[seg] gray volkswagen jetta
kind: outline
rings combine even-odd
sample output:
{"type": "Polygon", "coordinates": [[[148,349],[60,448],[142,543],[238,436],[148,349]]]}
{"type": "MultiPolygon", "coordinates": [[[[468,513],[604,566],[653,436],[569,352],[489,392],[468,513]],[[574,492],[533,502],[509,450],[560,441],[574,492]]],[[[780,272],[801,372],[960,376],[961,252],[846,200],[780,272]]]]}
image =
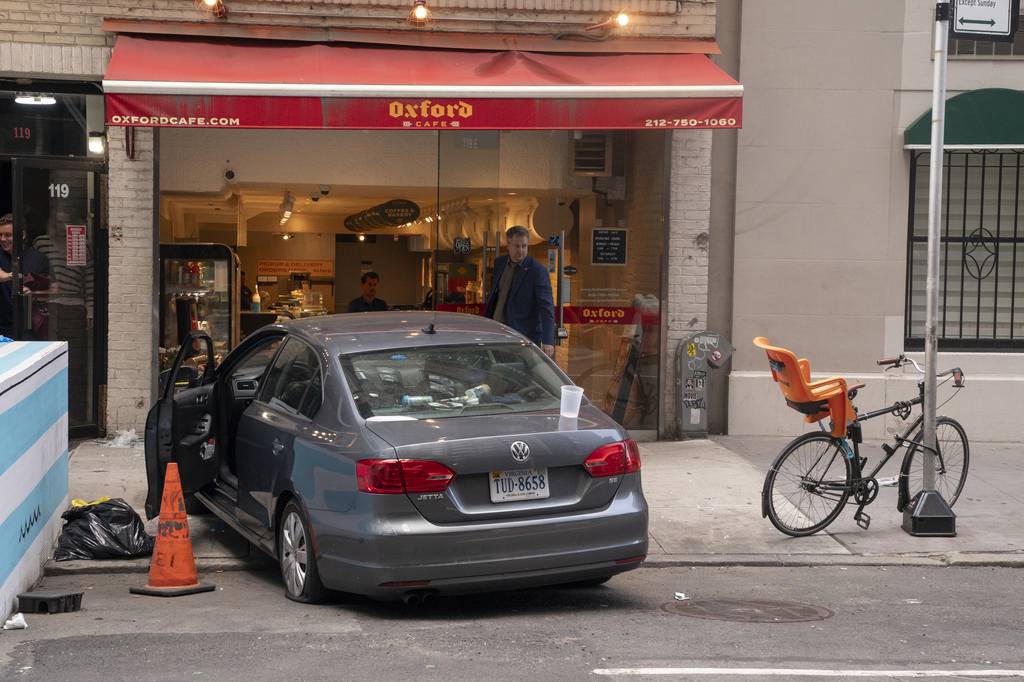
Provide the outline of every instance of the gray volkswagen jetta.
{"type": "Polygon", "coordinates": [[[641,488],[639,451],[622,428],[585,399],[577,420],[559,418],[561,386],[572,382],[552,361],[519,334],[492,320],[470,315],[394,312],[315,317],[267,326],[248,337],[217,365],[209,336],[196,332],[184,343],[148,417],[145,444],[149,488],[145,511],[150,519],[158,514],[166,462],[178,462],[184,492],[278,561],[288,598],[315,603],[330,589],[414,603],[435,595],[569,583],[601,583],[618,573],[638,567],[647,553],[648,510],[641,488]]]}

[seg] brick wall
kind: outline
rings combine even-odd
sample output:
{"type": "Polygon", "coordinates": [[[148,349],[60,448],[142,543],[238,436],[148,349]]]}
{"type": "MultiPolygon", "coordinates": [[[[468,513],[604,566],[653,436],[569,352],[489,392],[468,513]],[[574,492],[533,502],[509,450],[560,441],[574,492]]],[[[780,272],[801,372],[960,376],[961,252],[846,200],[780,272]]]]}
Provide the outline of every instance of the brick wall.
{"type": "MultiPolygon", "coordinates": [[[[34,43],[69,46],[110,46],[114,38],[99,30],[102,18],[193,21],[346,28],[411,28],[405,19],[411,7],[412,0],[224,0],[230,12],[226,20],[216,20],[210,14],[197,9],[193,0],[64,0],[58,3],[39,0],[0,0],[0,43],[34,43]]],[[[430,5],[436,20],[428,26],[433,31],[457,31],[557,33],[597,22],[623,7],[619,0],[431,0],[430,5]]],[[[673,0],[634,0],[627,6],[634,20],[629,31],[637,35],[656,36],[713,36],[715,29],[715,0],[686,0],[680,6],[673,0]]],[[[8,70],[0,62],[0,71],[8,70]]]]}
{"type": "Polygon", "coordinates": [[[154,267],[152,195],[154,142],[152,129],[135,129],[135,160],[128,159],[125,150],[126,128],[110,128],[108,132],[109,156],[109,304],[107,416],[107,430],[111,435],[119,429],[135,429],[141,435],[150,402],[156,359],[153,337],[154,321],[152,280],[154,267]]]}
{"type": "Polygon", "coordinates": [[[680,341],[694,332],[706,329],[708,306],[708,252],[711,197],[711,148],[712,134],[710,130],[673,131],[671,156],[669,236],[667,259],[667,288],[664,314],[666,319],[666,340],[664,360],[662,364],[662,409],[661,436],[676,436],[675,352],[680,341]]]}

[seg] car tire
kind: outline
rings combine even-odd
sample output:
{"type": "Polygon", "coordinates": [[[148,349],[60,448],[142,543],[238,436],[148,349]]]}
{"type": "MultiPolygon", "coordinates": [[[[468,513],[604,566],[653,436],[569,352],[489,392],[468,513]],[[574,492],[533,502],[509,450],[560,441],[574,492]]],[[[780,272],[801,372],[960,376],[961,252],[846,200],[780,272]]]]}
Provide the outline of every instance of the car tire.
{"type": "Polygon", "coordinates": [[[288,502],[282,513],[277,532],[277,555],[287,598],[301,603],[320,603],[325,599],[327,591],[320,580],[312,548],[309,522],[302,508],[295,500],[288,502]]]}

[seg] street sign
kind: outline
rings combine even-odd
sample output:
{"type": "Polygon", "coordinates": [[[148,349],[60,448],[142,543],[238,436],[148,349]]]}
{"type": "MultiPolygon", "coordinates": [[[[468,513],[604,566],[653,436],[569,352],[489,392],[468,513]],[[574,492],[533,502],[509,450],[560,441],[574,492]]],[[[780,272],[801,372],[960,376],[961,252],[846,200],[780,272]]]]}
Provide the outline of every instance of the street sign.
{"type": "Polygon", "coordinates": [[[954,37],[964,39],[998,41],[1012,41],[1017,28],[1019,12],[1019,0],[951,0],[950,30],[954,37]]]}

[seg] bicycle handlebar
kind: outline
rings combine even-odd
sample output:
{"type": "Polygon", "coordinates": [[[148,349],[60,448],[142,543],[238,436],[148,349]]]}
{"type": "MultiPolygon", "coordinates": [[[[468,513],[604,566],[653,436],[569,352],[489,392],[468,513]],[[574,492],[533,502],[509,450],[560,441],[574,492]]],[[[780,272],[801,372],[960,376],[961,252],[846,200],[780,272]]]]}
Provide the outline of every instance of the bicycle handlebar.
{"type": "MultiPolygon", "coordinates": [[[[911,364],[919,374],[924,375],[925,371],[918,362],[902,353],[901,355],[895,358],[884,358],[877,361],[878,366],[887,366],[885,371],[901,367],[907,364],[911,364]]],[[[947,376],[952,375],[954,379],[954,386],[959,388],[964,386],[964,373],[960,367],[953,367],[936,374],[937,379],[947,376]]]]}

